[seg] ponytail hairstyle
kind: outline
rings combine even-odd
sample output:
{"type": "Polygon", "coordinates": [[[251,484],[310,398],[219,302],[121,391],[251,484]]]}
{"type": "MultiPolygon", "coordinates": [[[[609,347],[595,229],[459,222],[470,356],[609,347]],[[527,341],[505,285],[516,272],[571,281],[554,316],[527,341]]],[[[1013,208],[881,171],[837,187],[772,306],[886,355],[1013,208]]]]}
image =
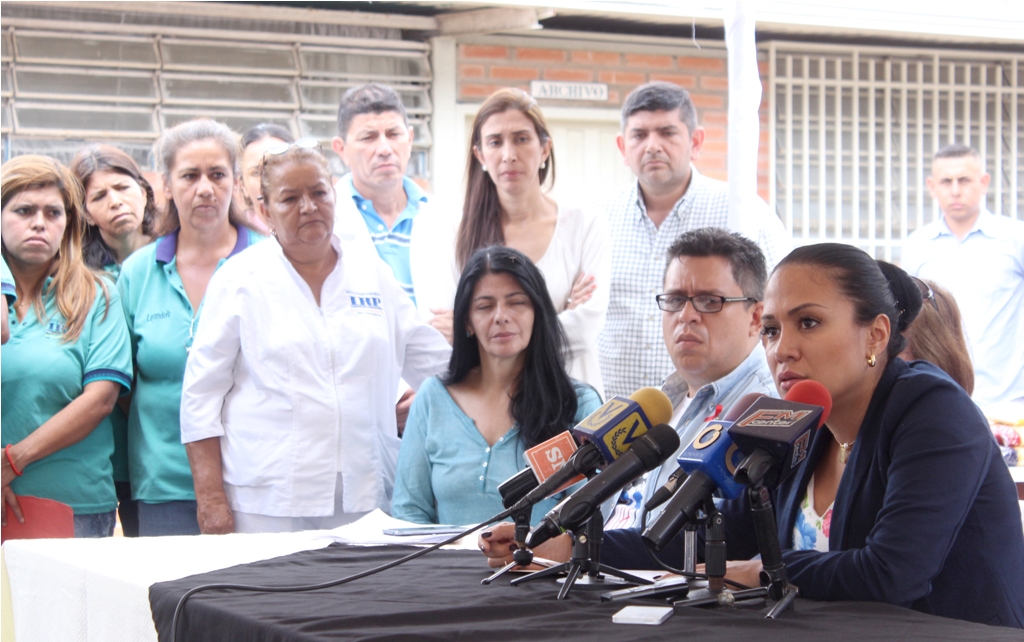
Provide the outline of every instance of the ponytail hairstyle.
{"type": "MultiPolygon", "coordinates": [[[[98,279],[83,262],[82,241],[84,222],[81,213],[83,190],[76,176],[62,164],[50,157],[38,155],[22,155],[9,160],[0,169],[0,207],[6,207],[11,198],[24,191],[54,187],[60,192],[65,210],[66,224],[57,253],[52,259],[48,274],[52,279],[45,292],[33,293],[32,305],[40,321],[46,319],[43,295],[53,293],[59,312],[67,323],[62,339],[63,343],[73,343],[79,338],[96,298],[96,285],[99,284],[106,301],[104,320],[109,309],[109,293],[103,279],[98,279]]],[[[1,252],[6,261],[10,255],[4,244],[1,252]]]]}
{"type": "MultiPolygon", "coordinates": [[[[541,146],[546,145],[551,139],[549,128],[535,99],[527,93],[515,88],[502,88],[492,94],[481,106],[474,119],[467,161],[467,188],[463,209],[463,216],[459,228],[456,243],[456,260],[460,269],[464,268],[475,251],[481,248],[493,245],[503,245],[505,241],[501,225],[501,209],[496,186],[474,154],[474,148],[482,148],[482,127],[491,116],[511,110],[518,110],[532,122],[541,146]]],[[[546,162],[538,171],[538,182],[549,189],[553,186],[555,178],[555,162],[553,147],[546,162]]]]}
{"type": "Polygon", "coordinates": [[[863,326],[869,325],[882,313],[889,318],[891,329],[886,352],[887,361],[895,358],[905,348],[907,340],[904,333],[920,312],[922,305],[922,295],[917,285],[905,271],[889,263],[874,260],[863,250],[842,243],[821,243],[799,247],[794,250],[779,263],[776,270],[785,265],[803,265],[819,268],[835,283],[842,294],[853,303],[856,322],[863,326]]]}
{"type": "Polygon", "coordinates": [[[481,363],[478,340],[466,334],[474,290],[480,279],[488,274],[509,274],[517,281],[530,300],[534,311],[534,323],[524,365],[512,392],[509,410],[519,427],[521,440],[527,449],[569,429],[574,424],[578,406],[576,387],[585,384],[574,384],[565,370],[565,353],[566,339],[540,270],[520,251],[503,246],[491,246],[475,251],[463,271],[456,293],[453,316],[453,347],[448,372],[443,381],[446,386],[460,383],[481,363]]]}

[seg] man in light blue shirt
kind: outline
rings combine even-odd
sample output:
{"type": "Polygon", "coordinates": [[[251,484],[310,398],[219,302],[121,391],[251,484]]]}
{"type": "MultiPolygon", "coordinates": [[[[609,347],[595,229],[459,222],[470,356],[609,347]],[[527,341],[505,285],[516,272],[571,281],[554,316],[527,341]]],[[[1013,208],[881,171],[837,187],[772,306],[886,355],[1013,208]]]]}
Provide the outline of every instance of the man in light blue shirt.
{"type": "MultiPolygon", "coordinates": [[[[741,235],[718,228],[701,228],[680,235],[668,250],[662,293],[650,299],[650,307],[660,307],[664,345],[676,369],[663,383],[662,390],[669,396],[674,408],[671,424],[680,435],[680,450],[663,465],[623,491],[613,512],[606,521],[606,528],[639,528],[642,507],[676,468],[676,458],[710,420],[722,417],[746,393],[777,394],[760,340],[762,303],[767,274],[765,258],[757,244],[741,235]]],[[[661,513],[659,507],[651,514],[648,523],[661,513]]]]}
{"type": "MultiPolygon", "coordinates": [[[[454,252],[453,238],[446,253],[444,239],[453,226],[444,218],[430,211],[428,195],[411,179],[405,175],[411,157],[414,134],[399,95],[390,87],[375,82],[348,90],[341,99],[338,118],[339,136],[333,139],[332,147],[350,170],[350,174],[338,181],[336,188],[336,230],[367,240],[390,268],[395,278],[420,311],[421,316],[451,341],[451,300],[455,297],[451,275],[442,271],[453,262],[454,252]],[[443,266],[439,277],[437,265],[443,266]]],[[[414,393],[406,387],[396,405],[399,433],[403,431],[414,393]]]]}
{"type": "Polygon", "coordinates": [[[964,145],[950,145],[936,152],[927,185],[931,194],[938,202],[943,217],[913,232],[904,247],[903,267],[910,274],[939,283],[952,293],[961,311],[967,338],[971,348],[975,372],[974,400],[979,406],[1024,399],[1024,222],[1008,217],[992,215],[983,205],[990,179],[976,151],[964,145]]]}
{"type": "Polygon", "coordinates": [[[352,172],[337,183],[337,201],[339,208],[354,204],[367,228],[377,253],[391,268],[396,279],[415,303],[415,297],[410,260],[410,241],[414,220],[427,196],[405,173],[411,156],[414,131],[408,123],[405,109],[398,94],[388,86],[372,83],[346,91],[339,106],[339,136],[333,139],[332,147],[352,172]]]}

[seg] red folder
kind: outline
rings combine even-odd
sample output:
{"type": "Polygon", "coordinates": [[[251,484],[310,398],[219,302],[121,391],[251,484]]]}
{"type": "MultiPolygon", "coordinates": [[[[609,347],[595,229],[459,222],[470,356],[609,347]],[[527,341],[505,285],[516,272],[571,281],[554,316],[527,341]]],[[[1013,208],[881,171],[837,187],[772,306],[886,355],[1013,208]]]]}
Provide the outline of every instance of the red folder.
{"type": "Polygon", "coordinates": [[[10,507],[5,505],[7,524],[0,535],[0,543],[9,539],[70,538],[74,537],[74,516],[72,507],[55,500],[30,496],[17,496],[25,519],[25,523],[19,523],[10,507]]]}

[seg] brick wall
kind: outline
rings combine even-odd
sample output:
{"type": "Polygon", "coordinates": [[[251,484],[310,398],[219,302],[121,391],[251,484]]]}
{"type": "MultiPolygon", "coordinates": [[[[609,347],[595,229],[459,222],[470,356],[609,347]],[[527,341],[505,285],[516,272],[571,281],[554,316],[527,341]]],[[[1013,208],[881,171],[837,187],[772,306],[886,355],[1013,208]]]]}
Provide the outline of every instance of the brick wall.
{"type": "MultiPolygon", "coordinates": [[[[626,95],[637,86],[646,82],[660,80],[675,83],[689,92],[698,111],[699,121],[707,131],[706,141],[696,165],[701,172],[725,180],[727,171],[727,104],[728,86],[725,51],[714,51],[706,56],[697,56],[692,48],[679,55],[628,53],[580,49],[545,48],[476,44],[460,44],[458,48],[458,99],[460,103],[479,103],[499,87],[514,86],[528,92],[530,80],[607,83],[608,101],[541,100],[541,106],[620,108],[626,95]]],[[[761,108],[761,134],[758,169],[758,191],[764,199],[768,198],[768,158],[767,63],[762,63],[761,70],[765,90],[761,108]]]]}

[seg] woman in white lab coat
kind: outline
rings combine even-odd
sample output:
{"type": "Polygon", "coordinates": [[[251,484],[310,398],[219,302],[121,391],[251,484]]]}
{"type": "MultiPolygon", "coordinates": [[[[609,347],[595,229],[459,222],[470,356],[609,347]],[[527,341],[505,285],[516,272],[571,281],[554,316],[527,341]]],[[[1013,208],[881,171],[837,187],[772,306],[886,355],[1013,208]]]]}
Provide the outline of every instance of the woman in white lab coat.
{"type": "Polygon", "coordinates": [[[268,150],[262,169],[262,212],[270,222],[274,240],[251,247],[223,267],[210,282],[205,309],[186,368],[181,410],[182,440],[186,445],[195,483],[200,526],[203,533],[289,531],[336,527],[377,508],[389,509],[398,448],[393,397],[400,377],[414,387],[446,368],[450,349],[442,335],[419,319],[414,306],[384,264],[359,245],[334,233],[334,196],[327,164],[313,141],[305,140],[268,150]]]}

